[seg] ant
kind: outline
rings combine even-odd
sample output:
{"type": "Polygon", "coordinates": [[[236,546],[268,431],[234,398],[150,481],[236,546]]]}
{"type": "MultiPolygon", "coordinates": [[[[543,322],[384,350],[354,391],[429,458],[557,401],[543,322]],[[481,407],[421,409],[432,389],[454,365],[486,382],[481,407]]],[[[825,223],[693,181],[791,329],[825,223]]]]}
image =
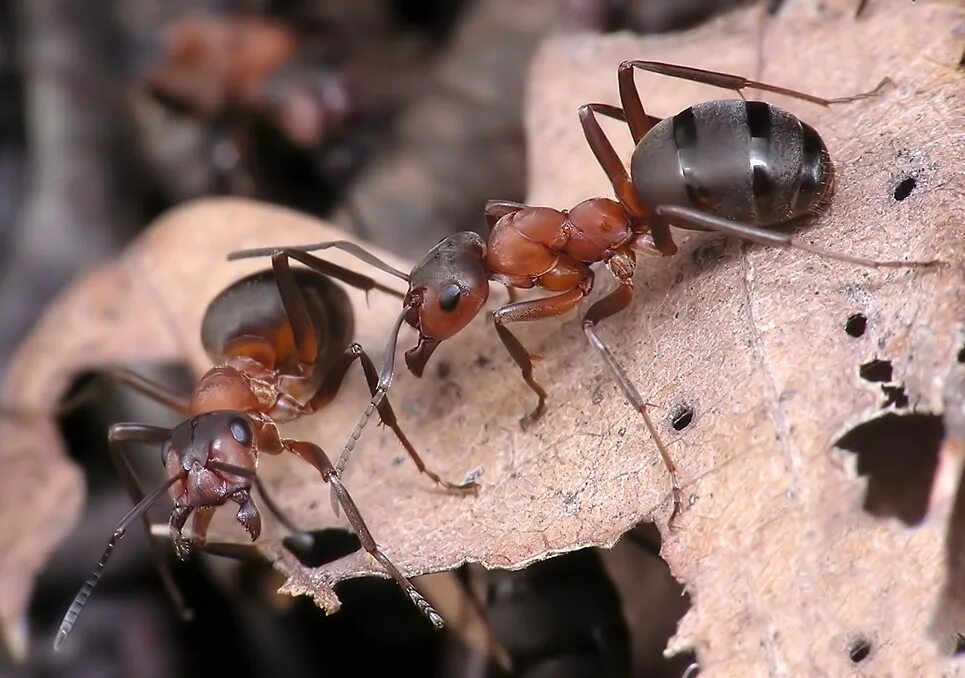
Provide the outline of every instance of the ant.
{"type": "MultiPolygon", "coordinates": [[[[376,559],[436,628],[443,627],[443,619],[380,549],[325,451],[311,442],[282,438],[278,425],[320,410],[336,397],[351,365],[360,360],[371,392],[375,394],[378,380],[373,362],[358,343],[348,344],[355,330],[349,297],[329,279],[336,279],[367,292],[374,289],[400,297],[404,295],[370,278],[307,255],[301,255],[314,269],[291,270],[287,257],[274,257],[272,269],[244,277],[220,293],[207,307],[201,326],[201,342],[215,366],[202,376],[188,399],[132,371],[114,368],[107,375],[112,381],[129,387],[187,417],[172,429],[137,423],[116,423],[109,428],[110,453],[136,506],[119,522],[100,560],[68,609],[53,643],[56,650],[62,646],[99,579],[113,551],[132,523],[140,518],[151,535],[146,511],[167,491],[175,502],[168,524],[177,556],[184,561],[194,547],[226,555],[243,555],[245,545],[207,545],[205,536],[216,509],[231,501],[238,505],[236,519],[255,541],[261,532],[261,517],[250,493],[254,485],[270,510],[295,536],[306,536],[278,509],[255,474],[259,455],[290,452],[313,466],[331,487],[333,505],[342,507],[363,548],[376,559]],[[128,441],[160,446],[168,480],[145,495],[121,446],[128,441]],[[181,534],[190,515],[194,514],[190,539],[181,534]]],[[[427,468],[399,426],[388,400],[382,400],[378,409],[383,423],[392,429],[421,472],[451,492],[476,492],[476,483],[451,484],[427,468]]],[[[163,583],[184,615],[185,608],[169,572],[158,562],[163,583]]]]}
{"type": "MultiPolygon", "coordinates": [[[[599,197],[584,201],[567,211],[503,201],[488,201],[485,210],[488,239],[468,230],[443,239],[406,275],[367,255],[360,258],[409,282],[403,309],[392,331],[378,388],[346,444],[336,468],[342,468],[369,418],[391,385],[392,353],[403,320],[419,331],[418,345],[404,354],[410,371],[418,377],[440,342],[456,334],[476,316],[488,299],[490,280],[508,286],[511,300],[492,314],[495,330],[538,400],[535,409],[520,420],[525,429],[544,413],[546,392],[533,376],[532,356],[505,325],[563,315],[576,307],[592,290],[595,276],[589,265],[602,261],[618,282],[617,288],[590,306],[583,318],[583,330],[633,408],[640,413],[670,475],[674,506],[669,525],[683,508],[676,468],[649,415],[647,404],[597,332],[599,322],[626,309],[633,299],[636,256],[672,256],[678,251],[669,227],[716,232],[766,245],[802,250],[833,260],[873,267],[929,267],[940,262],[875,261],[815,247],[788,234],[767,230],[817,214],[828,205],[833,193],[833,167],[827,147],[815,129],[785,110],[764,102],[745,100],[740,90],[751,87],[826,106],[872,97],[890,80],[886,78],[872,91],[833,100],[725,73],[651,61],[632,60],[618,66],[618,84],[622,107],[593,103],[579,107],[579,117],[588,144],[612,184],[617,200],[599,197]],[[633,79],[635,68],[737,91],[742,98],[699,103],[663,120],[646,113],[633,79]],[[597,114],[626,122],[636,145],[628,172],[597,121],[597,114]],[[525,301],[515,301],[513,288],[529,289],[538,286],[554,295],[525,301]]],[[[233,252],[228,259],[267,255],[299,258],[303,252],[333,247],[354,252],[357,246],[338,241],[281,249],[265,248],[233,252]]]]}

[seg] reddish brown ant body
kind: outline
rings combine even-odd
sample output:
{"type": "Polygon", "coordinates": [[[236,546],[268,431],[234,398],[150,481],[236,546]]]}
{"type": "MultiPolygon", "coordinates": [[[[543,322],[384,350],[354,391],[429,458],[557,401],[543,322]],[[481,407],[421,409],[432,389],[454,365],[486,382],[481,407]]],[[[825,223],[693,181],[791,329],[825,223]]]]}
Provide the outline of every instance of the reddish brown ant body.
{"type": "MultiPolygon", "coordinates": [[[[55,640],[55,648],[61,647],[99,579],[110,556],[131,523],[140,518],[149,529],[145,511],[167,491],[175,503],[168,523],[178,556],[186,559],[192,547],[206,548],[206,534],[215,509],[231,501],[238,505],[236,519],[255,541],[261,532],[261,517],[250,492],[255,486],[280,522],[294,532],[300,532],[279,510],[255,475],[260,454],[292,453],[311,464],[331,487],[332,501],[342,507],[363,548],[373,556],[435,626],[442,627],[442,618],[380,550],[327,454],[316,443],[282,438],[278,425],[320,410],[336,396],[353,362],[360,361],[371,391],[376,392],[378,378],[373,363],[359,344],[349,342],[354,332],[353,317],[347,295],[328,278],[334,278],[361,289],[403,295],[364,276],[301,253],[297,256],[317,270],[291,270],[287,257],[275,257],[272,270],[254,274],[234,283],[211,302],[203,318],[201,340],[215,366],[203,375],[188,399],[127,369],[111,371],[112,380],[130,387],[187,417],[172,429],[134,423],[115,423],[109,430],[110,453],[136,505],[118,524],[100,561],[69,607],[55,640]],[[146,496],[120,446],[127,441],[161,446],[168,480],[146,496]],[[181,536],[187,519],[194,515],[190,539],[181,536]]],[[[451,484],[427,469],[397,423],[389,402],[378,408],[383,422],[392,429],[421,471],[451,491],[476,491],[475,483],[451,484]]],[[[162,579],[178,605],[183,606],[168,572],[162,568],[162,579]]]]}
{"type": "MultiPolygon", "coordinates": [[[[524,426],[537,420],[544,412],[546,393],[532,376],[532,357],[507,327],[507,323],[558,316],[575,308],[594,286],[593,263],[604,262],[619,286],[587,309],[582,327],[631,404],[641,415],[671,475],[674,505],[671,522],[682,507],[681,492],[674,465],[648,413],[646,403],[597,333],[597,323],[627,308],[633,297],[633,277],[637,254],[669,256],[677,252],[669,226],[692,230],[713,231],[767,245],[804,250],[827,258],[874,267],[931,266],[938,262],[877,261],[824,250],[796,240],[792,235],[766,230],[819,212],[830,200],[833,189],[833,168],[826,145],[814,129],[786,111],[761,101],[719,100],[699,103],[663,120],[646,114],[632,77],[636,68],[738,91],[748,87],[782,94],[825,106],[873,96],[888,80],[871,92],[833,100],[727,74],[650,61],[626,61],[618,69],[621,108],[603,104],[586,104],[578,111],[586,139],[613,186],[617,199],[591,198],[566,211],[491,200],[484,211],[489,230],[487,241],[474,232],[458,233],[441,241],[406,275],[367,255],[359,257],[409,282],[409,290],[390,339],[378,389],[344,449],[336,468],[343,468],[360,432],[391,384],[392,354],[402,320],[419,330],[418,345],[406,353],[407,366],[418,377],[438,344],[462,330],[487,302],[491,280],[513,288],[541,287],[554,295],[505,305],[493,312],[494,328],[538,400],[536,408],[521,420],[524,426]],[[597,114],[627,122],[636,145],[628,173],[598,123],[597,114]]],[[[231,259],[269,254],[299,257],[306,251],[336,247],[358,254],[356,246],[330,242],[279,250],[265,248],[232,253],[231,259]]]]}

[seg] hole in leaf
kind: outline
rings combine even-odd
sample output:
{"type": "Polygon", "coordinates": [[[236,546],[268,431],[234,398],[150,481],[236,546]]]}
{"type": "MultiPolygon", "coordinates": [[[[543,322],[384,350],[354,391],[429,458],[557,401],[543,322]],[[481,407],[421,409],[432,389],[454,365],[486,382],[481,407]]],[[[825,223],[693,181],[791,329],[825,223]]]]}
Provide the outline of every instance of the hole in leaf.
{"type": "Polygon", "coordinates": [[[965,651],[965,636],[959,633],[955,636],[954,643],[953,656],[961,656],[965,651]]]}
{"type": "Polygon", "coordinates": [[[896,201],[902,201],[908,197],[916,186],[916,180],[912,177],[908,177],[899,183],[894,190],[893,195],[896,201]]]}
{"type": "Polygon", "coordinates": [[[891,406],[901,409],[908,406],[909,400],[902,384],[896,386],[884,384],[881,388],[885,397],[885,401],[882,406],[884,408],[891,406]]]}
{"type": "Polygon", "coordinates": [[[674,429],[678,431],[681,431],[691,424],[694,414],[693,410],[689,405],[684,405],[675,412],[671,420],[671,424],[674,429]]]}
{"type": "Polygon", "coordinates": [[[848,651],[849,656],[852,662],[856,664],[867,658],[871,651],[871,644],[869,640],[863,637],[858,637],[850,644],[848,651]]]}
{"type": "Polygon", "coordinates": [[[856,338],[860,337],[865,333],[867,324],[867,318],[862,314],[854,314],[848,318],[845,326],[845,330],[848,335],[856,338]]]}
{"type": "Polygon", "coordinates": [[[957,355],[957,361],[960,363],[965,363],[965,345],[963,345],[963,346],[960,350],[957,355]]]}
{"type": "Polygon", "coordinates": [[[282,541],[283,545],[306,567],[319,567],[355,552],[360,548],[360,542],[355,534],[340,529],[330,528],[286,536],[282,541]]]}
{"type": "Polygon", "coordinates": [[[861,423],[843,435],[834,445],[858,455],[857,469],[859,474],[868,477],[867,489],[863,506],[864,510],[877,517],[895,517],[908,525],[915,525],[923,519],[927,509],[927,501],[938,459],[938,452],[945,433],[942,415],[917,413],[905,414],[889,413],[861,423]]]}
{"type": "Polygon", "coordinates": [[[892,379],[893,370],[891,361],[875,359],[861,365],[859,368],[859,376],[863,379],[870,382],[890,382],[892,379]]]}

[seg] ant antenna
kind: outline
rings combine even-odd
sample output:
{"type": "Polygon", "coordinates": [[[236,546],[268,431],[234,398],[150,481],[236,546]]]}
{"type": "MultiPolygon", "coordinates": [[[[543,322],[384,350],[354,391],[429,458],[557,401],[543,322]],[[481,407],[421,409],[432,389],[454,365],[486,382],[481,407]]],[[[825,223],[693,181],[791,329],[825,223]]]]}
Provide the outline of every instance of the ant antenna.
{"type": "Polygon", "coordinates": [[[174,476],[154,490],[137,504],[118,524],[106,548],[92,573],[82,586],[67,611],[54,640],[54,649],[59,651],[73,627],[81,611],[94,590],[109,559],[116,546],[124,536],[129,525],[136,520],[166,492],[180,477],[174,476]]]}

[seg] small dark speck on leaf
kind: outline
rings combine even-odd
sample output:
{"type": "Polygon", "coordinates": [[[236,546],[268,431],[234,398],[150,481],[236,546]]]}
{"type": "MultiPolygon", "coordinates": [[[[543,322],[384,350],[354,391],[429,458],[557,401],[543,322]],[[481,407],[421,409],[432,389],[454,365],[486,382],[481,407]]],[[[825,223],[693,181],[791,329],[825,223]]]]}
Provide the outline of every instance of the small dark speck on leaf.
{"type": "Polygon", "coordinates": [[[690,406],[684,405],[675,412],[672,417],[671,422],[672,427],[677,431],[681,431],[687,427],[692,421],[694,413],[693,409],[690,406]]]}
{"type": "Polygon", "coordinates": [[[852,642],[848,650],[849,657],[853,663],[858,663],[867,658],[871,650],[871,644],[865,637],[859,637],[852,642]]]}
{"type": "Polygon", "coordinates": [[[916,180],[912,177],[908,177],[899,183],[894,190],[893,196],[896,201],[904,201],[911,193],[916,185],[916,180]]]}

